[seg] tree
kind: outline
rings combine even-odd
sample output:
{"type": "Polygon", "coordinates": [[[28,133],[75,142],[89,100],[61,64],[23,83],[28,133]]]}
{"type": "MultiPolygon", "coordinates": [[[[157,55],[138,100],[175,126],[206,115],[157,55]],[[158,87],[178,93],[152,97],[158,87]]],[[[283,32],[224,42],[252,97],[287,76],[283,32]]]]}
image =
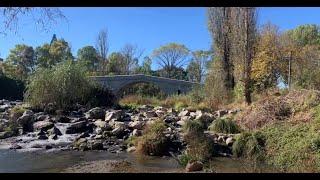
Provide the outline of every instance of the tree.
{"type": "Polygon", "coordinates": [[[96,50],[93,46],[86,46],[80,49],[79,49],[77,54],[78,60],[80,63],[84,64],[84,65],[89,71],[93,72],[98,70],[99,61],[98,54],[96,50]]]}
{"type": "Polygon", "coordinates": [[[305,24],[307,25],[302,25],[292,30],[287,31],[286,33],[300,46],[320,44],[320,33],[319,26],[318,26],[314,24],[305,24]]]}
{"type": "Polygon", "coordinates": [[[5,69],[6,73],[11,74],[10,76],[16,78],[14,79],[22,80],[26,80],[28,74],[34,71],[35,64],[34,59],[34,52],[33,47],[25,45],[26,44],[17,44],[14,49],[11,49],[9,54],[5,63],[6,63],[5,69]]]}
{"type": "Polygon", "coordinates": [[[208,27],[212,37],[214,43],[212,48],[215,50],[215,56],[218,60],[222,61],[222,67],[224,72],[224,76],[223,80],[226,90],[233,90],[235,85],[235,81],[233,73],[233,64],[231,56],[232,49],[232,45],[234,26],[234,19],[233,14],[234,8],[230,7],[213,7],[208,9],[208,27]]]}
{"type": "Polygon", "coordinates": [[[101,69],[100,70],[104,72],[106,71],[107,59],[108,54],[109,46],[108,34],[107,29],[102,29],[98,34],[96,42],[96,49],[99,55],[100,61],[100,65],[101,69]]]}
{"type": "Polygon", "coordinates": [[[152,63],[151,57],[150,59],[147,55],[145,58],[144,56],[144,62],[143,60],[142,66],[140,66],[136,69],[136,73],[140,74],[139,73],[147,75],[151,75],[152,73],[151,65],[152,63]]]}
{"type": "Polygon", "coordinates": [[[181,68],[185,65],[187,58],[189,54],[189,49],[183,45],[175,43],[169,43],[169,44],[159,47],[161,48],[156,49],[153,51],[152,56],[156,61],[162,69],[165,77],[171,78],[175,77],[174,72],[177,68],[181,68]]]}
{"type": "Polygon", "coordinates": [[[73,60],[73,55],[72,57],[71,49],[69,46],[68,42],[67,42],[63,39],[59,39],[61,40],[54,41],[51,45],[47,44],[47,43],[43,45],[36,48],[36,62],[39,67],[49,68],[56,64],[60,62],[69,60],[73,60]]]}
{"type": "Polygon", "coordinates": [[[124,72],[124,67],[123,69],[122,65],[125,64],[125,58],[121,53],[117,52],[114,52],[109,55],[108,59],[107,74],[113,74],[115,75],[126,74],[126,72],[124,72]]]}
{"type": "Polygon", "coordinates": [[[57,39],[56,34],[54,34],[50,43],[51,46],[52,44],[52,43],[57,41],[57,39]]]}
{"type": "Polygon", "coordinates": [[[206,69],[210,56],[210,52],[208,51],[203,51],[202,50],[198,51],[192,52],[192,59],[187,68],[188,75],[190,80],[196,82],[202,82],[206,73],[206,69]]]}
{"type": "Polygon", "coordinates": [[[236,13],[237,23],[234,29],[236,36],[238,40],[235,43],[235,51],[238,56],[239,62],[239,67],[240,67],[238,72],[241,72],[240,82],[243,86],[245,100],[247,104],[251,104],[252,100],[251,99],[252,87],[251,72],[252,62],[254,55],[254,47],[256,40],[256,24],[257,12],[255,8],[249,7],[243,7],[239,8],[236,8],[236,13]]]}
{"type": "Polygon", "coordinates": [[[0,9],[0,14],[2,15],[3,23],[3,27],[1,27],[0,33],[6,34],[8,30],[17,33],[18,29],[19,22],[21,18],[21,16],[30,16],[32,21],[36,23],[38,25],[40,25],[43,30],[48,31],[50,28],[52,23],[56,23],[58,19],[62,19],[66,20],[65,16],[63,14],[59,8],[45,8],[23,7],[3,7],[1,8],[0,9]]]}
{"type": "Polygon", "coordinates": [[[280,74],[281,65],[283,62],[281,55],[280,36],[278,31],[278,27],[270,23],[266,23],[268,24],[264,25],[260,35],[260,37],[257,43],[256,54],[253,60],[252,67],[252,71],[251,75],[252,79],[255,83],[257,90],[261,91],[271,87],[275,87],[276,86],[281,73],[280,74]]]}
{"type": "Polygon", "coordinates": [[[127,44],[121,49],[121,53],[124,58],[124,61],[122,66],[120,66],[124,69],[122,71],[126,73],[124,74],[131,74],[133,71],[134,73],[135,68],[137,68],[138,64],[138,60],[142,54],[142,51],[139,51],[137,45],[127,44]]]}

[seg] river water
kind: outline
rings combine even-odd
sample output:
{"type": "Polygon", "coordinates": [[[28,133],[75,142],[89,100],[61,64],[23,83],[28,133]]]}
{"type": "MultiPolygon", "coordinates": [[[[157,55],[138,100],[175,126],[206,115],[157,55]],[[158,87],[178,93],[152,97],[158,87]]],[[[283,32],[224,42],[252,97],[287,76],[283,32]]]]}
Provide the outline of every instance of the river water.
{"type": "MultiPolygon", "coordinates": [[[[126,153],[114,154],[103,151],[102,152],[96,151],[57,151],[45,152],[41,151],[29,152],[19,152],[12,150],[8,150],[0,149],[0,173],[40,173],[51,172],[53,173],[62,172],[66,169],[87,162],[94,162],[104,160],[125,160],[131,163],[134,168],[137,172],[184,172],[183,168],[179,165],[177,161],[172,158],[166,157],[146,157],[142,158],[134,154],[126,153]]],[[[242,160],[222,157],[220,158],[215,158],[211,161],[210,166],[214,172],[230,173],[271,172],[276,172],[275,170],[263,165],[253,165],[252,163],[242,160]]]]}

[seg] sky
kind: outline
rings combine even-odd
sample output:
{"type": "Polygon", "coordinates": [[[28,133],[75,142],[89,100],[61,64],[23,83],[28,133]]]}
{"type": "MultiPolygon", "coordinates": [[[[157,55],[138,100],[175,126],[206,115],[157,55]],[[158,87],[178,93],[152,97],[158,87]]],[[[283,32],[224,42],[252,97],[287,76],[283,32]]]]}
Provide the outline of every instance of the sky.
{"type": "MultiPolygon", "coordinates": [[[[58,23],[50,26],[50,31],[44,32],[27,18],[26,21],[20,21],[18,33],[9,32],[6,36],[0,34],[0,57],[5,59],[13,47],[17,44],[25,44],[33,46],[34,48],[45,43],[49,43],[53,34],[56,34],[58,39],[63,38],[70,44],[73,55],[76,56],[78,49],[85,46],[90,45],[94,46],[98,32],[104,28],[108,28],[109,43],[110,47],[109,52],[119,51],[124,45],[128,43],[137,45],[144,52],[142,57],[150,55],[154,49],[171,42],[177,42],[185,45],[191,50],[209,50],[211,45],[211,37],[207,28],[206,13],[206,8],[196,7],[198,8],[159,8],[136,8],[130,7],[126,8],[106,7],[95,8],[75,7],[73,8],[61,8],[68,21],[58,21],[58,23]]],[[[297,8],[293,7],[287,8],[272,8],[268,7],[264,8],[259,8],[258,24],[261,25],[270,21],[279,27],[280,31],[291,29],[303,24],[320,24],[320,8],[297,8]]],[[[153,64],[153,70],[156,65],[153,64]]]]}

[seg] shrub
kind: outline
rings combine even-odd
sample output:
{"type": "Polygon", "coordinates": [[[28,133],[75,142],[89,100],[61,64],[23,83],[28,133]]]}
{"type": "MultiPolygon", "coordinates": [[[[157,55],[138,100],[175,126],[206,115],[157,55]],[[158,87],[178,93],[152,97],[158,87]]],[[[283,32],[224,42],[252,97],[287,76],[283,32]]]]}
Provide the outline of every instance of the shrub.
{"type": "Polygon", "coordinates": [[[262,161],[264,157],[265,139],[265,138],[262,133],[258,132],[252,132],[254,133],[246,132],[241,134],[237,137],[235,142],[232,147],[233,153],[236,157],[243,157],[248,158],[254,160],[262,161]]]}
{"type": "Polygon", "coordinates": [[[200,122],[199,121],[191,120],[192,121],[188,121],[184,124],[183,129],[183,131],[187,134],[193,133],[195,134],[199,134],[203,133],[204,129],[204,125],[200,122]]]}
{"type": "Polygon", "coordinates": [[[180,162],[184,165],[189,161],[193,161],[195,160],[204,162],[208,160],[212,157],[213,151],[213,141],[204,134],[204,127],[202,123],[198,121],[192,120],[194,121],[187,121],[183,128],[184,134],[185,132],[184,139],[187,144],[187,148],[184,152],[182,156],[180,156],[180,162]]]}
{"type": "Polygon", "coordinates": [[[88,96],[85,98],[88,106],[93,107],[102,106],[109,107],[115,104],[116,100],[116,97],[109,89],[103,88],[99,85],[95,84],[92,84],[90,88],[90,92],[88,96]]]}
{"type": "Polygon", "coordinates": [[[210,126],[210,130],[219,133],[226,133],[231,134],[238,133],[240,132],[240,128],[239,127],[232,119],[228,118],[217,118],[219,119],[214,120],[210,126]]]}
{"type": "MultiPolygon", "coordinates": [[[[25,94],[25,100],[34,108],[43,109],[50,104],[53,104],[56,108],[65,110],[72,109],[76,103],[86,104],[90,101],[92,93],[101,92],[98,94],[98,98],[107,94],[100,89],[97,89],[95,85],[89,79],[86,75],[85,68],[80,65],[75,63],[71,61],[67,61],[57,65],[50,69],[45,69],[41,68],[36,71],[31,77],[27,86],[27,90],[25,94]]],[[[107,99],[105,101],[111,101],[107,99]]]]}
{"type": "Polygon", "coordinates": [[[166,127],[163,121],[159,120],[158,120],[148,126],[147,126],[142,136],[138,138],[135,141],[137,148],[137,152],[144,155],[153,155],[157,156],[166,155],[168,150],[168,139],[164,136],[164,132],[166,129],[166,127]]]}

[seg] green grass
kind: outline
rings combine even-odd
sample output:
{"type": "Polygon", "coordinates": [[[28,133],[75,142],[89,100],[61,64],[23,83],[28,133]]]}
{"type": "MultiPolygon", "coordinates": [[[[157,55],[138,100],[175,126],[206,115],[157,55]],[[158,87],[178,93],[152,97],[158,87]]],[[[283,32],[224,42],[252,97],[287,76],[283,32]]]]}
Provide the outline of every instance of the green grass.
{"type": "Polygon", "coordinates": [[[214,120],[210,126],[209,129],[212,131],[219,133],[226,133],[230,134],[238,133],[240,132],[240,128],[232,119],[228,118],[219,118],[215,120],[214,120]]]}
{"type": "Polygon", "coordinates": [[[262,133],[258,132],[252,132],[254,133],[247,132],[243,132],[245,133],[242,133],[237,137],[235,142],[232,147],[233,154],[237,157],[243,157],[248,158],[254,161],[263,161],[264,159],[265,151],[264,153],[265,143],[265,138],[262,133]]]}

